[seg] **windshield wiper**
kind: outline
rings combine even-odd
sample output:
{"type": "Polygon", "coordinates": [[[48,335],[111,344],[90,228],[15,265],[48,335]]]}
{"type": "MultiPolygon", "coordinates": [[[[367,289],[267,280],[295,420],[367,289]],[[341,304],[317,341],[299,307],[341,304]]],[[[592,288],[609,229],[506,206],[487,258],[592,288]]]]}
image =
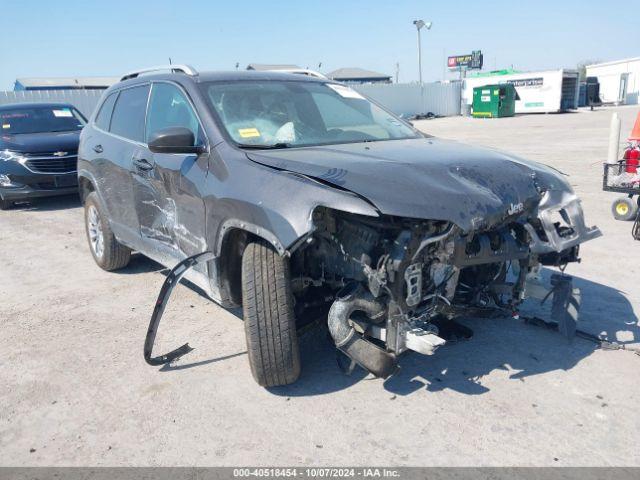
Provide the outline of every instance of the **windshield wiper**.
{"type": "Polygon", "coordinates": [[[292,146],[290,143],[280,142],[278,143],[265,145],[257,144],[238,144],[239,148],[254,149],[280,149],[291,148],[292,146]]]}

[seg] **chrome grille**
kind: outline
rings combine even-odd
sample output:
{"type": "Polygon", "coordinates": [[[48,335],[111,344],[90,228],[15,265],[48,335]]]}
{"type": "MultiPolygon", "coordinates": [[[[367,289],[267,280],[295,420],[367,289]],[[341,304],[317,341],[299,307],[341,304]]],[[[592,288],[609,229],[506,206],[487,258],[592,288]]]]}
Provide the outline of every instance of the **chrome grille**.
{"type": "Polygon", "coordinates": [[[30,170],[37,173],[60,174],[76,172],[77,168],[77,154],[63,157],[53,156],[48,156],[41,154],[32,154],[27,156],[25,166],[30,170]]]}

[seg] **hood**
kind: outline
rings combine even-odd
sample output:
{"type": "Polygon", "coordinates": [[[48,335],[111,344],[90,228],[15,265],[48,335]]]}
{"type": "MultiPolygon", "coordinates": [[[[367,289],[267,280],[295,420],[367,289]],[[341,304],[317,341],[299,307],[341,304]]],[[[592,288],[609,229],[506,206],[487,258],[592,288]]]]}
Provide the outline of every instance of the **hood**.
{"type": "Polygon", "coordinates": [[[60,151],[77,152],[79,142],[80,130],[69,132],[48,132],[24,134],[6,135],[0,135],[0,150],[6,149],[22,153],[38,153],[60,151]]]}
{"type": "Polygon", "coordinates": [[[560,174],[548,167],[489,149],[473,147],[451,141],[433,138],[423,138],[288,149],[250,151],[246,154],[252,161],[277,169],[303,174],[342,189],[346,189],[372,202],[382,214],[397,216],[451,221],[466,231],[481,229],[501,221],[510,215],[534,209],[541,199],[539,189],[571,190],[560,174]]]}

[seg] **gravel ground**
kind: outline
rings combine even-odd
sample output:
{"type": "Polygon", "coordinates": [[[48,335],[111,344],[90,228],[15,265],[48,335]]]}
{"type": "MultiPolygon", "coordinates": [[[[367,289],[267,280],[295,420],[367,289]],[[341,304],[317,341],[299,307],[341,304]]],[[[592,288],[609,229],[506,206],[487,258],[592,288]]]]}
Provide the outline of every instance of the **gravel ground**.
{"type": "MultiPolygon", "coordinates": [[[[640,357],[626,351],[602,351],[582,339],[569,343],[558,334],[510,319],[465,319],[476,333],[471,341],[444,346],[431,358],[409,353],[401,358],[402,372],[385,382],[357,373],[348,378],[337,371],[332,345],[322,334],[303,343],[303,374],[298,384],[266,391],[255,384],[248,369],[242,321],[238,313],[222,309],[186,286],[177,287],[159,334],[158,352],[189,341],[196,349],[174,366],[154,369],[143,362],[142,345],[152,307],[164,278],[162,267],[138,255],[122,273],[106,273],[93,264],[84,236],[82,210],[76,197],[50,200],[0,213],[0,345],[0,464],[13,466],[272,465],[490,465],[551,466],[640,465],[637,441],[640,428],[640,357]]],[[[640,245],[630,237],[631,224],[613,221],[609,207],[616,194],[601,192],[601,163],[606,155],[611,109],[558,115],[535,115],[493,120],[450,118],[416,122],[425,132],[474,144],[492,146],[553,165],[570,175],[571,182],[583,199],[588,223],[600,226],[605,236],[583,246],[583,263],[568,268],[583,292],[582,328],[637,346],[640,338],[638,289],[640,245]]],[[[623,133],[629,132],[638,108],[622,107],[623,133]]]]}

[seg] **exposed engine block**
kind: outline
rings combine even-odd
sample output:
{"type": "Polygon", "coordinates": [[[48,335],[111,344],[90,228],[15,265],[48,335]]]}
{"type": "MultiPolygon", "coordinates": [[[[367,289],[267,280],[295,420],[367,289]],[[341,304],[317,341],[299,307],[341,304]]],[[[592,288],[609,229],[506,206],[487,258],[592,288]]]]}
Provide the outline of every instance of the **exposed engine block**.
{"type": "Polygon", "coordinates": [[[293,277],[297,270],[311,276],[302,282],[303,287],[320,286],[333,292],[334,303],[329,312],[329,326],[337,346],[355,361],[376,374],[387,376],[395,364],[395,356],[409,348],[429,355],[444,342],[432,320],[436,318],[451,318],[471,311],[498,309],[511,312],[523,300],[526,275],[542,261],[577,261],[577,245],[566,244],[570,247],[559,252],[534,252],[558,227],[546,225],[542,228],[528,210],[508,211],[503,222],[486,229],[467,233],[449,222],[388,217],[373,218],[318,208],[313,215],[315,230],[293,259],[293,277]]]}

